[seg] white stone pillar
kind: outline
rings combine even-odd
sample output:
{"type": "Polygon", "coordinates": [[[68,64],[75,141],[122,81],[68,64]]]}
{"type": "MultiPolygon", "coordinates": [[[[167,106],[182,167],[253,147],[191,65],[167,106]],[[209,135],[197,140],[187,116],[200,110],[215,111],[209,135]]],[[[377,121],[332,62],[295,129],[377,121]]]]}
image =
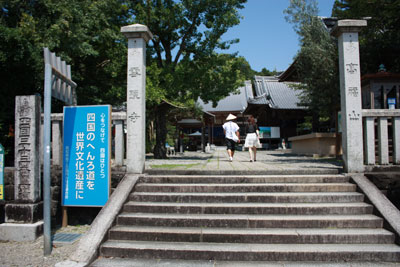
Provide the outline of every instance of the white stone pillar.
{"type": "Polygon", "coordinates": [[[62,120],[53,120],[51,124],[52,126],[52,164],[55,165],[62,166],[62,120]]]}
{"type": "Polygon", "coordinates": [[[378,140],[379,160],[379,164],[384,165],[389,164],[389,147],[388,128],[388,124],[387,117],[379,117],[378,120],[378,140]]]}
{"type": "Polygon", "coordinates": [[[375,118],[373,117],[366,117],[364,121],[364,146],[365,156],[364,154],[365,160],[365,164],[370,165],[374,165],[376,160],[375,157],[375,118]]]}
{"type": "Polygon", "coordinates": [[[349,173],[360,172],[364,172],[363,153],[363,144],[362,121],[360,66],[359,53],[358,32],[367,25],[366,20],[339,20],[331,34],[338,37],[339,57],[340,86],[341,102],[342,124],[342,137],[343,155],[345,172],[349,173]]]}
{"type": "Polygon", "coordinates": [[[393,117],[392,121],[393,137],[393,164],[395,164],[399,165],[400,163],[400,117],[393,117]]]}
{"type": "Polygon", "coordinates": [[[124,147],[124,121],[122,120],[115,120],[115,165],[118,166],[122,166],[124,162],[124,156],[125,152],[124,147]]]}
{"type": "Polygon", "coordinates": [[[133,24],[121,28],[121,31],[128,39],[127,94],[127,159],[126,164],[128,173],[144,173],[145,151],[145,101],[146,97],[145,93],[146,71],[146,43],[152,38],[152,34],[145,25],[133,24]]]}

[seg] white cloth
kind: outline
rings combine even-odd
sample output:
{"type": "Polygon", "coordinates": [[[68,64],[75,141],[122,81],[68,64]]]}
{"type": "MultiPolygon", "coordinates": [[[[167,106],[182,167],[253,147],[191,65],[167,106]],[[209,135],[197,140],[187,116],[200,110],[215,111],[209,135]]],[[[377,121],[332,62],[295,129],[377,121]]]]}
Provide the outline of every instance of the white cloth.
{"type": "Polygon", "coordinates": [[[258,137],[256,133],[250,133],[246,135],[246,137],[244,147],[255,147],[260,148],[261,146],[260,142],[259,141],[258,137]]]}
{"type": "Polygon", "coordinates": [[[224,122],[223,126],[222,126],[225,132],[225,137],[229,139],[236,141],[234,142],[238,141],[238,137],[237,137],[236,133],[239,129],[239,127],[235,122],[229,121],[225,123],[224,122]]]}

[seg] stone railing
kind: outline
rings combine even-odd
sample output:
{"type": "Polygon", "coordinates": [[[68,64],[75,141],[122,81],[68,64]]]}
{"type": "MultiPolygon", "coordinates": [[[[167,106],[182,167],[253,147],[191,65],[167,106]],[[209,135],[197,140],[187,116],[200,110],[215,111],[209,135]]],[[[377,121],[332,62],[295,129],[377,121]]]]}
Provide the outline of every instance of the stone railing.
{"type": "MultiPolygon", "coordinates": [[[[112,145],[113,146],[112,151],[114,151],[113,160],[113,166],[120,166],[124,165],[125,151],[125,140],[124,125],[126,122],[126,112],[112,112],[112,126],[115,127],[115,135],[111,137],[113,138],[112,145]]],[[[62,142],[63,138],[62,134],[63,114],[61,113],[51,113],[52,140],[51,145],[52,165],[62,165],[62,148],[63,144],[62,142]]],[[[42,128],[40,133],[43,133],[42,128]]],[[[41,155],[43,152],[41,150],[41,155]]],[[[42,143],[42,137],[41,140],[42,143]]],[[[43,159],[43,157],[40,158],[43,159]]]]}
{"type": "Polygon", "coordinates": [[[387,165],[389,164],[400,165],[400,110],[380,110],[376,109],[368,110],[362,110],[364,139],[364,161],[365,165],[387,165]],[[376,147],[376,140],[378,141],[376,147]]]}

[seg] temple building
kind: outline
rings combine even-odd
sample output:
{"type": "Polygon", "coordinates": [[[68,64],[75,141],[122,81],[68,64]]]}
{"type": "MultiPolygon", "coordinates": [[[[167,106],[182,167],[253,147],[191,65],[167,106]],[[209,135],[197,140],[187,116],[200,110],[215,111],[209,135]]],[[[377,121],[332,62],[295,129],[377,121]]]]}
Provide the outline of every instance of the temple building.
{"type": "Polygon", "coordinates": [[[239,93],[232,93],[227,97],[218,102],[217,106],[213,107],[211,102],[206,104],[201,100],[197,101],[204,111],[215,116],[215,119],[211,127],[206,127],[206,131],[209,143],[217,145],[224,145],[224,136],[222,126],[226,118],[230,113],[238,117],[237,122],[241,130],[241,138],[245,137],[244,129],[249,115],[253,115],[256,119],[261,132],[261,140],[264,148],[277,148],[282,140],[297,135],[297,128],[298,124],[304,121],[306,110],[298,105],[300,101],[298,96],[300,92],[295,89],[296,83],[290,82],[281,82],[277,76],[255,76],[254,83],[254,89],[251,81],[246,81],[244,86],[238,89],[239,93]]]}

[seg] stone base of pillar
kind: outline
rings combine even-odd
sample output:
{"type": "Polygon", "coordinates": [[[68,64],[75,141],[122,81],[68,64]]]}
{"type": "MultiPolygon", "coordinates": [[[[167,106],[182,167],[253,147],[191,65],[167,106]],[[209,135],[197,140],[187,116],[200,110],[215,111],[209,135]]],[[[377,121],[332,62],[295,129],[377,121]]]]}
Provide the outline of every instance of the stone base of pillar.
{"type": "Polygon", "coordinates": [[[0,224],[3,223],[4,223],[5,217],[4,206],[5,208],[5,202],[4,200],[0,200],[0,224]]]}
{"type": "Polygon", "coordinates": [[[41,221],[34,223],[30,224],[26,224],[6,223],[0,224],[0,240],[3,241],[15,241],[19,242],[24,241],[33,241],[43,234],[43,221],[41,221]]]}
{"type": "Polygon", "coordinates": [[[27,204],[29,203],[7,203],[5,206],[5,222],[8,223],[35,223],[43,219],[43,202],[38,202],[40,203],[27,204]]]}

